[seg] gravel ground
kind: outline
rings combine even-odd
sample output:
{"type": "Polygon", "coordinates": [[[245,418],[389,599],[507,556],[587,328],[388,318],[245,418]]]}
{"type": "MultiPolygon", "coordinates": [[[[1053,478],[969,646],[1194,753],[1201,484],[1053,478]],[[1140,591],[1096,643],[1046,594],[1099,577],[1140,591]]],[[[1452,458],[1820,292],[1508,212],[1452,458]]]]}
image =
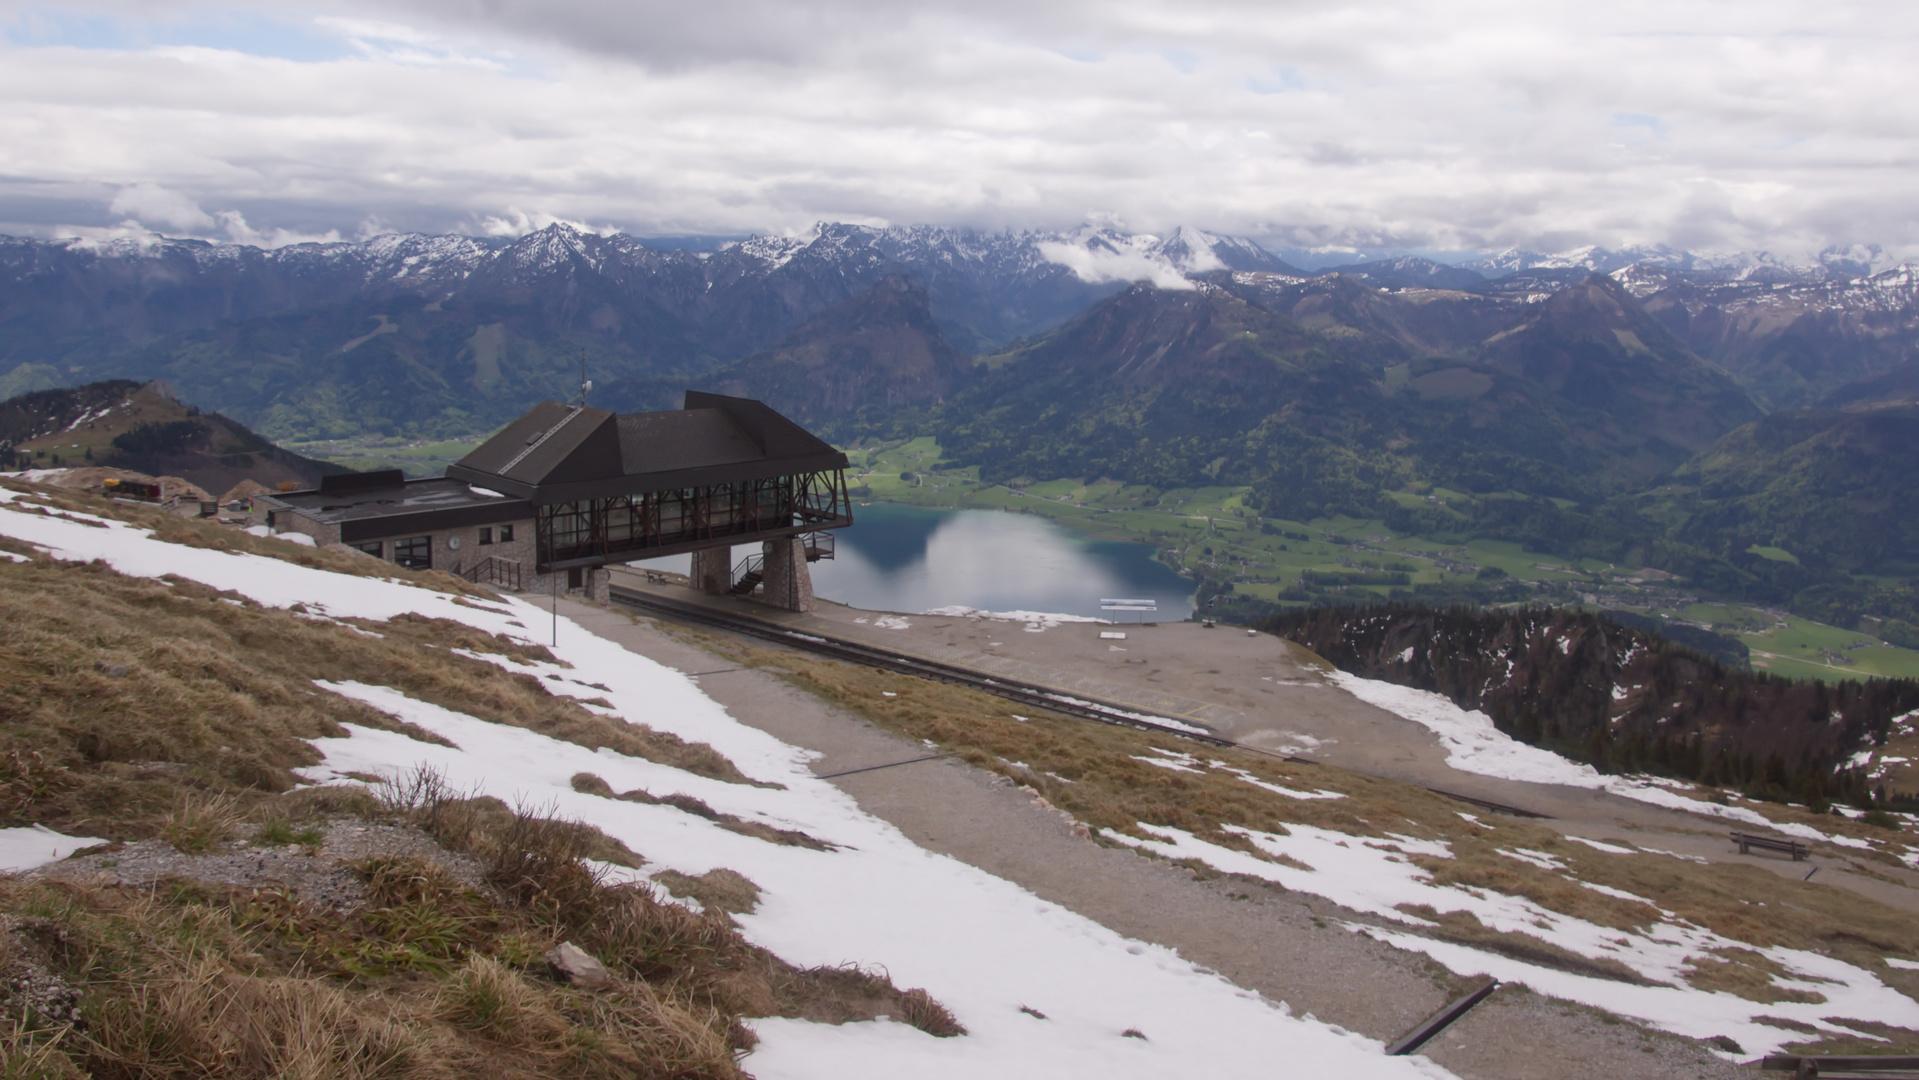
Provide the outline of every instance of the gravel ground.
{"type": "Polygon", "coordinates": [[[480,868],[468,858],[450,853],[421,831],[409,826],[375,823],[356,818],[339,818],[324,823],[319,845],[265,845],[237,839],[218,851],[189,856],[158,840],[134,842],[49,865],[33,872],[29,877],[96,880],[114,884],[140,886],[175,877],[213,884],[252,888],[283,886],[303,902],[344,912],[365,902],[364,887],[349,864],[373,856],[415,857],[438,865],[476,889],[484,888],[480,868]]]}

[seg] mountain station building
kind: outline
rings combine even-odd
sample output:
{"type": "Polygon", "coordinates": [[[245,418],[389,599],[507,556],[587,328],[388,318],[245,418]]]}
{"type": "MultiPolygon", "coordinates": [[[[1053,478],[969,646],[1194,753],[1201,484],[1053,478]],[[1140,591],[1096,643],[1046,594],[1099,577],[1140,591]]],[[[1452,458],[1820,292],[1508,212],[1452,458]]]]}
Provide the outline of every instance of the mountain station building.
{"type": "Polygon", "coordinates": [[[694,585],[712,593],[763,591],[766,603],[793,611],[814,606],[807,563],[832,554],[832,530],[853,524],[842,453],[759,401],[690,391],[681,410],[621,415],[584,406],[544,401],[433,479],[407,480],[399,470],[324,477],[317,489],[276,493],[256,499],[257,511],[273,531],[304,533],[321,545],[340,544],[408,568],[444,570],[472,581],[523,591],[576,590],[604,600],[605,566],[690,552],[694,585]],[[733,566],[731,546],[758,540],[762,555],[733,566]]]}

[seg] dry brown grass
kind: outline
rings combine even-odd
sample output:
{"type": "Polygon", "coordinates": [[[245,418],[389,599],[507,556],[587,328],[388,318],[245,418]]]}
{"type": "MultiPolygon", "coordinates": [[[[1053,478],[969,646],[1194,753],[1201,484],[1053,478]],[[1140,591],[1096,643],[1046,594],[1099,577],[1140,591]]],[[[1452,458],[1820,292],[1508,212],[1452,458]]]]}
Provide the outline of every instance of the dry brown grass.
{"type": "Polygon", "coordinates": [[[1779,964],[1751,949],[1730,948],[1714,950],[1712,955],[1692,958],[1686,977],[1687,983],[1702,990],[1727,992],[1746,999],[1769,1004],[1782,1002],[1822,1003],[1828,999],[1819,993],[1781,987],[1775,984],[1774,977],[1789,974],[1779,964]]]}
{"type": "Polygon", "coordinates": [[[757,885],[743,875],[727,868],[716,868],[695,877],[671,870],[659,871],[652,878],[676,896],[695,899],[707,910],[736,914],[751,913],[757,908],[761,892],[757,885]]]}
{"type": "Polygon", "coordinates": [[[241,824],[243,816],[238,800],[228,795],[219,794],[205,795],[189,792],[183,796],[179,808],[162,816],[161,835],[179,851],[190,854],[204,853],[228,838],[241,824]]]}
{"type": "Polygon", "coordinates": [[[102,995],[89,1031],[86,1067],[95,1078],[136,1077],[280,1078],[364,1080],[447,1076],[450,1070],[435,1066],[420,1031],[372,1011],[341,989],[320,980],[243,974],[214,956],[166,960],[123,996],[102,995]]]}
{"type": "Polygon", "coordinates": [[[744,940],[721,909],[748,910],[757,890],[741,876],[721,870],[694,880],[713,904],[707,915],[661,900],[645,885],[606,886],[581,860],[597,829],[483,806],[423,777],[407,787],[412,796],[359,807],[431,827],[483,863],[487,884],[481,891],[416,858],[374,857],[355,866],[366,885],[365,903],[346,913],[308,907],[280,889],[240,889],[175,881],[155,890],[63,881],[0,881],[0,914],[10,919],[6,945],[80,991],[84,1026],[43,1022],[9,1004],[0,1006],[18,1030],[0,1049],[16,1076],[124,1078],[436,1078],[458,1076],[595,1080],[636,1076],[731,1080],[741,1076],[736,1056],[754,1042],[743,1018],[783,1014],[836,1023],[891,1015],[940,1036],[964,1033],[955,1018],[922,990],[899,991],[883,976],[852,967],[798,971],[744,940]],[[540,958],[559,941],[573,941],[608,965],[614,985],[591,993],[557,980],[540,958]]]}
{"type": "Polygon", "coordinates": [[[444,622],[403,618],[374,628],[385,637],[372,638],[341,625],[252,604],[189,581],[164,582],[125,577],[103,566],[43,561],[0,564],[0,623],[9,629],[0,644],[0,807],[14,820],[115,839],[139,839],[159,833],[165,814],[180,812],[189,795],[201,800],[227,794],[245,804],[262,794],[295,788],[294,768],[318,762],[309,739],[345,735],[344,723],[404,732],[427,743],[444,741],[355,701],[318,690],[313,679],[355,681],[386,686],[481,719],[523,727],[591,747],[606,747],[737,783],[745,778],[713,748],[600,715],[546,689],[541,680],[452,652],[453,645],[522,657],[534,651],[444,622]]]}

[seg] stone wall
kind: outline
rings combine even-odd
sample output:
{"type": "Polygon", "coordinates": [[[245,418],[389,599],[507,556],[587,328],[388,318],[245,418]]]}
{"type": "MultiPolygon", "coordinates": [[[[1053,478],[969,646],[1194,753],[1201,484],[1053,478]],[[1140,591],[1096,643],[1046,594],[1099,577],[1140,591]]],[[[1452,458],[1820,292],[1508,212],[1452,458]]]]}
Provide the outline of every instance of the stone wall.
{"type": "Polygon", "coordinates": [[[768,605],[786,610],[802,612],[814,610],[815,602],[809,567],[805,559],[804,545],[800,536],[764,541],[763,599],[768,605]]]}
{"type": "Polygon", "coordinates": [[[732,584],[731,546],[713,548],[697,550],[692,553],[690,575],[694,587],[712,595],[722,595],[728,592],[732,584]]]}

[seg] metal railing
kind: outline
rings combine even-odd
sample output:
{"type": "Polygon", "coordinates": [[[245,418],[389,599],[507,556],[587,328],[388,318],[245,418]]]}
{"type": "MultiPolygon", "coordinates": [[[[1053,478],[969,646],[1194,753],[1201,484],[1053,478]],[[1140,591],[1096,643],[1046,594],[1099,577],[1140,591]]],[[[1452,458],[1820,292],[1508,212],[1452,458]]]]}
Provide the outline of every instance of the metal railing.
{"type": "Polygon", "coordinates": [[[488,556],[471,567],[461,572],[461,576],[472,583],[497,585],[510,591],[522,591],[522,566],[518,561],[496,556],[488,556]]]}
{"type": "Polygon", "coordinates": [[[806,561],[834,560],[835,548],[835,533],[828,531],[819,531],[800,535],[806,561]]]}

